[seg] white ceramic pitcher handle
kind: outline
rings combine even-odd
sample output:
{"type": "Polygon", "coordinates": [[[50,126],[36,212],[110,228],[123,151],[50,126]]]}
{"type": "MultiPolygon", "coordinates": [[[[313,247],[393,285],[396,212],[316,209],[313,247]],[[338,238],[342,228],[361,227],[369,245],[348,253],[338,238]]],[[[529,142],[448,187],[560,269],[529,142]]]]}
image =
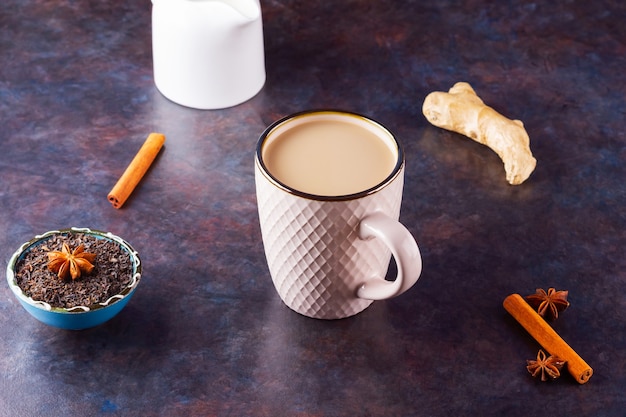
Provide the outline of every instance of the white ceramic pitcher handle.
{"type": "Polygon", "coordinates": [[[391,298],[401,294],[413,286],[420,276],[422,269],[422,261],[418,245],[409,231],[399,222],[394,220],[382,213],[374,213],[362,219],[359,226],[359,238],[364,239],[377,238],[382,240],[389,248],[396,262],[397,268],[397,278],[393,281],[388,281],[383,278],[371,278],[362,283],[357,291],[357,297],[373,300],[381,300],[391,298]]]}

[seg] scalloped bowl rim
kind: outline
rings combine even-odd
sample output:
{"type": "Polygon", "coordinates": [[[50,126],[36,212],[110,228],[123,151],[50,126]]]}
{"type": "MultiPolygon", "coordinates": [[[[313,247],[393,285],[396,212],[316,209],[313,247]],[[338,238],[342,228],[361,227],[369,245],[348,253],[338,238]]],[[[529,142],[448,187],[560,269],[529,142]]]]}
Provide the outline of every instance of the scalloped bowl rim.
{"type": "Polygon", "coordinates": [[[24,243],[16,250],[10,258],[7,266],[6,275],[8,284],[12,291],[19,300],[42,311],[54,313],[71,315],[82,314],[100,310],[111,306],[129,296],[133,293],[141,280],[142,268],[141,261],[137,252],[130,244],[123,239],[111,233],[89,228],[84,228],[72,227],[67,229],[51,230],[39,235],[24,243]],[[113,296],[101,303],[97,303],[87,306],[77,306],[69,308],[54,307],[45,302],[33,300],[32,297],[26,296],[16,282],[14,270],[17,262],[27,249],[56,234],[66,234],[69,233],[83,233],[95,236],[97,238],[109,239],[117,243],[128,253],[132,260],[134,273],[130,284],[126,287],[120,293],[113,296]]]}

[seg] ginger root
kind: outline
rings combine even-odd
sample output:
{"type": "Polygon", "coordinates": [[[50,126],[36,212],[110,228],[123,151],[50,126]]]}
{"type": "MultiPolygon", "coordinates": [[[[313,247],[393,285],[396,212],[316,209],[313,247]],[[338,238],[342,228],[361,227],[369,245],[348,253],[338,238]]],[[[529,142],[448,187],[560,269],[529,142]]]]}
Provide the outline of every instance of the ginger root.
{"type": "Polygon", "coordinates": [[[436,126],[462,134],[492,149],[503,161],[506,174],[506,180],[513,185],[521,184],[530,176],[536,165],[536,160],[531,153],[529,137],[521,121],[508,119],[483,103],[469,84],[465,82],[458,82],[447,92],[432,92],[425,99],[422,110],[424,115],[429,122],[436,126]]]}

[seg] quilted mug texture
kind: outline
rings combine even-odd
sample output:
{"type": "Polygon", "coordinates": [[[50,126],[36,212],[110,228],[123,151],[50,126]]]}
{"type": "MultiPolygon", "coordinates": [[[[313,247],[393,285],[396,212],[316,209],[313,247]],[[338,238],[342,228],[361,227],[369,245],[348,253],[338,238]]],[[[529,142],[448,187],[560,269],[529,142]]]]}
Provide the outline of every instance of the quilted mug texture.
{"type": "Polygon", "coordinates": [[[384,279],[390,262],[391,252],[385,244],[378,239],[361,240],[358,235],[359,225],[362,218],[374,212],[383,212],[392,219],[399,220],[404,175],[404,164],[390,183],[372,193],[359,198],[337,201],[315,200],[289,193],[268,179],[261,169],[257,160],[255,167],[257,201],[265,252],[273,282],[283,302],[294,311],[309,317],[325,319],[336,319],[355,315],[369,306],[373,301],[357,297],[356,292],[361,283],[367,279],[377,277],[384,279]]]}

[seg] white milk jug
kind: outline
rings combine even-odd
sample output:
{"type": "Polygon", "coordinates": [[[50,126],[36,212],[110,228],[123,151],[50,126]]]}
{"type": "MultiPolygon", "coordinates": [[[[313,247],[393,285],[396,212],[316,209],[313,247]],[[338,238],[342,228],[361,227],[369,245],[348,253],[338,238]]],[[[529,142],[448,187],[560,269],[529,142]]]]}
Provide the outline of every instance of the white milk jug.
{"type": "Polygon", "coordinates": [[[152,28],[154,81],[159,91],[170,100],[185,106],[200,109],[217,109],[230,107],[242,103],[257,94],[266,81],[261,7],[259,0],[152,0],[152,28]]]}

